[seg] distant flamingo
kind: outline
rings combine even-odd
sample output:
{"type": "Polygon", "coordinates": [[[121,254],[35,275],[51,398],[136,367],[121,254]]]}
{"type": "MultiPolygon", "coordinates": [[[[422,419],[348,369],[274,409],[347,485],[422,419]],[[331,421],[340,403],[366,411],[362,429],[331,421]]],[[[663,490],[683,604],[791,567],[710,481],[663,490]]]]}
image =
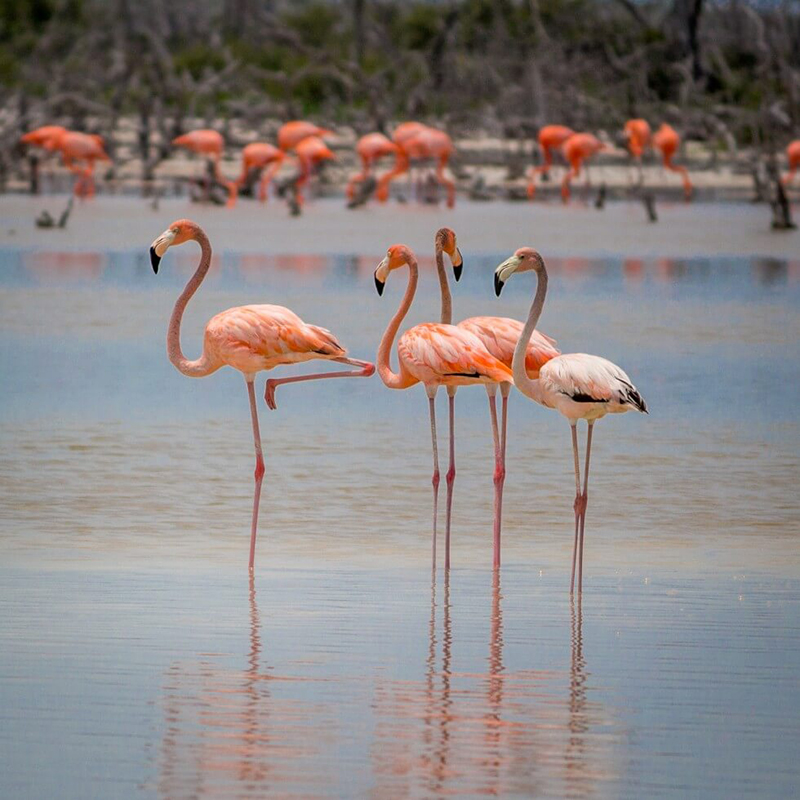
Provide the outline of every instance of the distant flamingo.
{"type": "Polygon", "coordinates": [[[278,145],[280,149],[286,152],[293,149],[304,139],[311,137],[323,138],[327,136],[332,135],[332,131],[321,127],[313,123],[305,121],[296,120],[288,122],[281,126],[278,133],[278,145]]]}
{"type": "Polygon", "coordinates": [[[64,164],[71,172],[77,176],[74,187],[74,194],[79,197],[93,197],[95,193],[95,185],[93,176],[95,161],[111,161],[105,151],[102,137],[95,134],[88,134],[65,130],[62,134],[51,140],[54,148],[60,151],[64,164]]]}
{"type": "Polygon", "coordinates": [[[570,195],[570,182],[579,176],[581,167],[584,162],[607,146],[590,133],[577,133],[566,140],[563,146],[563,153],[571,168],[562,180],[561,193],[563,202],[568,202],[570,195]]]}
{"type": "MultiPolygon", "coordinates": [[[[220,163],[224,149],[224,140],[221,134],[211,129],[197,129],[172,139],[172,145],[185,148],[210,159],[213,163],[216,180],[228,188],[228,196],[227,207],[234,207],[238,191],[236,182],[229,181],[221,174],[220,163]]],[[[208,189],[205,196],[208,197],[208,189]]]]}
{"type": "Polygon", "coordinates": [[[789,186],[793,179],[795,174],[800,168],[800,139],[791,142],[786,149],[787,158],[789,163],[789,170],[783,179],[783,183],[785,186],[789,186]]]}
{"type": "MultiPolygon", "coordinates": [[[[477,337],[468,331],[448,324],[425,323],[412,327],[401,336],[398,342],[399,372],[392,372],[390,355],[395,336],[413,301],[418,281],[418,263],[414,254],[406,245],[392,245],[375,271],[375,283],[379,296],[383,293],[384,286],[390,272],[407,264],[409,271],[407,288],[399,309],[390,322],[382,338],[378,352],[378,374],[389,389],[405,389],[419,382],[424,384],[429,402],[434,471],[432,479],[434,502],[432,551],[434,568],[436,557],[436,522],[438,506],[438,487],[440,481],[435,416],[435,397],[439,386],[452,387],[491,382],[512,382],[511,370],[492,356],[477,337]]],[[[450,567],[449,540],[445,541],[445,569],[450,567]]]]}
{"type": "Polygon", "coordinates": [[[294,148],[300,164],[300,174],[296,182],[296,198],[299,205],[303,205],[304,201],[303,190],[310,180],[314,167],[323,161],[336,159],[334,155],[321,139],[315,136],[310,136],[299,142],[294,148]]]}
{"type": "Polygon", "coordinates": [[[645,150],[650,146],[651,136],[651,131],[650,126],[646,120],[639,118],[628,120],[625,124],[624,129],[624,133],[626,137],[629,151],[635,160],[640,161],[645,150]]]}
{"type": "Polygon", "coordinates": [[[368,178],[372,167],[379,158],[398,153],[398,145],[379,132],[374,132],[361,136],[356,145],[356,152],[361,161],[362,167],[361,171],[352,176],[348,182],[346,189],[348,200],[354,198],[356,186],[368,178]]]}
{"type": "Polygon", "coordinates": [[[555,356],[540,368],[538,379],[531,379],[526,371],[527,347],[542,312],[546,296],[548,279],[546,267],[542,256],[532,248],[523,247],[496,268],[494,280],[496,295],[500,295],[503,286],[512,275],[519,272],[535,271],[537,275],[537,289],[527,320],[514,352],[512,369],[515,384],[521,392],[541,405],[559,411],[571,424],[576,486],[575,510],[575,532],[572,561],[571,593],[574,589],[576,557],[578,552],[578,592],[582,592],[582,573],[585,515],[587,506],[589,463],[594,422],[609,413],[621,413],[632,410],[648,413],[645,401],[622,369],[604,358],[580,353],[555,356]],[[584,480],[581,488],[576,422],[584,418],[588,424],[584,480]]]}
{"type": "Polygon", "coordinates": [[[264,142],[255,142],[244,146],[242,153],[242,171],[236,185],[239,189],[244,186],[251,171],[256,169],[262,171],[258,189],[258,199],[262,202],[266,201],[269,184],[285,159],[286,155],[283,151],[271,144],[264,142]]]}
{"type": "Polygon", "coordinates": [[[445,175],[445,169],[454,150],[451,138],[443,131],[416,123],[403,123],[405,127],[399,136],[397,132],[392,138],[399,147],[394,167],[379,179],[376,195],[379,201],[384,202],[388,199],[390,183],[393,179],[409,170],[410,160],[434,159],[436,163],[436,180],[447,189],[447,207],[452,208],[455,203],[455,183],[445,175]]]}
{"type": "Polygon", "coordinates": [[[373,374],[374,367],[371,363],[348,358],[345,350],[329,330],[305,323],[289,309],[275,305],[250,305],[232,308],[213,317],[205,328],[203,352],[199,359],[189,360],[183,354],[180,343],[180,325],[185,308],[208,272],[211,262],[211,247],[208,237],[199,225],[185,218],[175,222],[154,241],[150,249],[151,265],[157,275],[160,262],[168,248],[193,240],[201,246],[201,258],[197,269],[176,301],[169,324],[167,338],[167,353],[172,364],[184,375],[195,378],[204,377],[227,365],[243,373],[248,391],[256,457],[254,498],[251,531],[249,567],[253,571],[259,505],[262,480],[265,472],[254,389],[255,373],[278,366],[320,359],[334,361],[359,367],[358,371],[339,371],[268,380],[266,384],[265,399],[269,409],[276,409],[275,390],[279,385],[318,379],[367,377],[373,374]]]}
{"type": "Polygon", "coordinates": [[[543,158],[543,163],[530,169],[527,191],[528,198],[532,199],[535,195],[536,188],[535,179],[537,174],[548,174],[552,164],[553,152],[561,147],[567,139],[575,133],[572,129],[561,125],[546,125],[539,130],[538,141],[543,158]]]}
{"type": "Polygon", "coordinates": [[[687,169],[682,166],[676,165],[672,162],[672,158],[677,151],[680,145],[681,137],[671,126],[666,123],[662,123],[661,127],[653,136],[652,141],[655,148],[661,151],[663,160],[663,166],[667,169],[680,174],[682,179],[685,198],[687,201],[691,199],[693,191],[693,187],[689,178],[687,169]]]}
{"type": "Polygon", "coordinates": [[[35,129],[23,135],[20,139],[21,143],[42,148],[49,151],[56,150],[58,141],[62,135],[68,132],[67,129],[61,126],[47,125],[35,129]]]}

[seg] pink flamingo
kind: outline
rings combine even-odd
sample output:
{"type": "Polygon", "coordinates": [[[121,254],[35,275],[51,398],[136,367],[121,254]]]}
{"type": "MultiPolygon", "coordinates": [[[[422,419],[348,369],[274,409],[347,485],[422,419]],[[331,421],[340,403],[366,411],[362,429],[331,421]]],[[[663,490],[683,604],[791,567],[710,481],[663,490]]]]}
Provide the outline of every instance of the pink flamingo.
{"type": "Polygon", "coordinates": [[[258,199],[262,202],[266,201],[269,184],[286,157],[284,152],[270,143],[262,142],[255,142],[244,146],[242,153],[242,171],[237,183],[238,188],[244,186],[250,172],[255,169],[262,171],[258,189],[258,199]]]}
{"type": "Polygon", "coordinates": [[[680,145],[681,138],[675,129],[663,122],[659,129],[652,137],[653,146],[662,153],[663,167],[679,174],[682,180],[685,199],[690,200],[693,193],[693,187],[685,167],[674,164],[672,160],[680,145]]]}
{"type": "Polygon", "coordinates": [[[77,176],[74,188],[75,195],[79,197],[93,197],[95,193],[95,186],[93,174],[96,161],[111,161],[105,151],[102,136],[65,130],[64,132],[51,140],[52,147],[60,151],[64,164],[71,172],[77,176]],[[77,162],[83,162],[83,167],[77,162]]]}
{"type": "Polygon", "coordinates": [[[296,182],[296,197],[299,205],[303,205],[304,201],[303,190],[310,180],[313,169],[316,165],[326,160],[334,160],[335,156],[320,138],[313,136],[305,138],[296,145],[294,150],[297,155],[300,166],[300,175],[296,182]]]}
{"type": "Polygon", "coordinates": [[[789,172],[784,176],[783,181],[784,186],[790,186],[795,174],[800,168],[800,139],[795,139],[786,147],[786,153],[789,165],[789,172]]]}
{"type": "Polygon", "coordinates": [[[527,347],[542,312],[546,296],[548,279],[546,267],[542,256],[532,248],[523,247],[496,268],[494,280],[496,295],[500,295],[503,285],[514,273],[532,271],[537,273],[537,290],[528,317],[514,352],[512,366],[514,383],[521,392],[541,405],[559,411],[571,424],[576,486],[576,495],[574,503],[575,529],[572,560],[571,594],[574,590],[576,558],[578,551],[578,592],[582,592],[582,572],[585,516],[588,497],[588,477],[593,427],[596,421],[609,413],[622,413],[632,410],[648,413],[647,405],[627,375],[620,367],[601,357],[580,353],[555,356],[540,368],[538,379],[530,379],[526,369],[527,347]],[[584,480],[581,488],[577,434],[577,423],[581,418],[588,422],[584,480]]]}
{"type": "MultiPolygon", "coordinates": [[[[512,384],[507,382],[499,384],[503,402],[502,413],[502,435],[498,429],[496,403],[497,383],[487,381],[485,385],[489,401],[495,456],[494,483],[495,487],[493,541],[493,568],[500,567],[500,545],[503,489],[506,473],[505,464],[508,397],[512,384]]],[[[457,324],[457,327],[470,332],[479,338],[491,355],[511,369],[514,348],[523,329],[523,323],[506,317],[471,317],[457,324]]],[[[455,279],[459,281],[463,267],[463,261],[454,230],[444,227],[437,232],[435,240],[435,258],[441,293],[441,322],[447,324],[452,323],[452,300],[446,271],[444,266],[443,253],[447,252],[450,257],[455,279]]],[[[561,352],[555,348],[555,341],[535,330],[527,351],[526,368],[530,377],[537,378],[540,366],[561,352]]],[[[446,510],[447,532],[450,528],[453,488],[456,472],[454,446],[454,403],[456,388],[448,386],[451,440],[450,445],[450,465],[446,475],[447,493],[446,510]]]]}
{"type": "Polygon", "coordinates": [[[64,134],[68,132],[67,129],[61,126],[47,125],[35,129],[23,135],[20,139],[21,143],[30,145],[42,148],[48,151],[53,151],[57,149],[58,140],[64,134]]]}
{"type": "Polygon", "coordinates": [[[561,193],[563,202],[568,202],[571,194],[570,187],[571,180],[579,176],[581,167],[584,162],[607,146],[590,133],[577,133],[566,140],[563,146],[563,153],[571,168],[562,180],[561,193]]]}
{"type": "Polygon", "coordinates": [[[309,137],[314,137],[323,138],[332,135],[332,131],[328,130],[310,122],[298,120],[294,120],[286,123],[279,128],[278,137],[278,147],[285,152],[293,149],[303,140],[309,137]]]}
{"type": "MultiPolygon", "coordinates": [[[[436,556],[436,524],[438,505],[439,470],[435,415],[435,396],[440,385],[448,388],[490,382],[500,383],[512,381],[511,370],[491,355],[478,337],[468,331],[449,324],[425,323],[412,327],[401,336],[398,342],[399,372],[393,372],[390,362],[390,355],[395,336],[413,301],[418,281],[418,264],[414,253],[406,245],[392,245],[376,270],[374,278],[377,291],[381,295],[390,272],[407,264],[409,271],[407,289],[396,314],[389,323],[380,343],[377,359],[377,369],[383,383],[390,389],[405,389],[417,383],[423,383],[428,397],[433,455],[433,530],[432,551],[434,568],[436,556]]],[[[445,570],[450,568],[450,544],[447,536],[445,546],[445,570]]],[[[451,453],[453,440],[453,418],[451,409],[451,453]]]]}
{"type": "Polygon", "coordinates": [[[372,167],[379,158],[397,153],[399,148],[397,144],[389,139],[383,134],[378,132],[374,132],[361,136],[356,145],[356,152],[361,161],[362,167],[361,171],[352,176],[347,184],[346,193],[349,200],[354,197],[356,186],[368,178],[371,172],[372,167]]]}
{"type": "Polygon", "coordinates": [[[261,485],[265,471],[254,388],[255,373],[278,366],[320,359],[357,366],[359,370],[319,373],[266,381],[265,401],[270,409],[276,409],[275,391],[279,385],[318,379],[367,377],[373,374],[375,368],[371,363],[345,357],[347,352],[328,329],[307,324],[289,309],[275,305],[248,305],[229,309],[214,316],[205,327],[203,354],[196,360],[188,360],[182,352],[180,342],[180,325],[185,308],[208,272],[211,262],[211,247],[208,237],[200,226],[184,218],[175,222],[154,241],[150,249],[151,265],[157,275],[160,262],[168,248],[194,240],[201,246],[201,258],[199,264],[174,306],[167,333],[167,353],[172,364],[184,375],[195,378],[204,377],[227,365],[243,373],[248,392],[256,457],[254,498],[250,542],[249,569],[253,571],[261,485]]]}
{"type": "Polygon", "coordinates": [[[538,141],[543,157],[543,164],[531,168],[529,174],[529,180],[527,188],[528,199],[533,199],[536,189],[535,178],[538,173],[547,175],[552,165],[553,152],[562,146],[567,139],[575,133],[572,129],[561,125],[546,125],[539,130],[538,141]]]}
{"type": "MultiPolygon", "coordinates": [[[[229,181],[221,174],[220,163],[224,149],[224,140],[221,134],[211,129],[197,129],[172,139],[172,145],[182,147],[209,158],[213,163],[216,180],[228,188],[228,196],[227,207],[233,207],[236,202],[238,190],[235,182],[229,181]]],[[[208,199],[208,188],[205,195],[208,199]]]]}

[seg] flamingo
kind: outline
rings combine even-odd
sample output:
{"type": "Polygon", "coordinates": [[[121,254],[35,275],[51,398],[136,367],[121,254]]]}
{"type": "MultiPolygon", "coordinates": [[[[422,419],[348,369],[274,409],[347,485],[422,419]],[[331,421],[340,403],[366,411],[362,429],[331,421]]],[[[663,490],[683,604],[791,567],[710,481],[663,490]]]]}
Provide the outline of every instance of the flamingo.
{"type": "Polygon", "coordinates": [[[435,159],[437,163],[435,176],[438,182],[447,189],[447,207],[452,208],[455,203],[455,184],[446,175],[444,171],[454,148],[451,138],[445,132],[417,123],[403,123],[393,135],[393,139],[399,147],[394,167],[379,179],[376,195],[380,202],[385,202],[389,195],[389,185],[394,178],[408,171],[411,159],[435,159]]]}
{"type": "Polygon", "coordinates": [[[51,146],[60,151],[65,167],[77,176],[74,188],[75,195],[81,197],[92,197],[95,193],[95,187],[93,175],[95,162],[99,160],[111,161],[105,151],[102,136],[65,130],[50,140],[51,146]],[[84,162],[85,166],[81,167],[75,162],[84,162]]]}
{"type": "Polygon", "coordinates": [[[624,134],[627,140],[628,148],[633,158],[640,161],[644,152],[650,145],[651,135],[651,131],[649,123],[646,120],[639,118],[629,120],[625,123],[624,130],[624,134]]]}
{"type": "Polygon", "coordinates": [[[264,142],[255,142],[244,146],[242,153],[242,171],[237,183],[237,187],[241,188],[247,180],[249,173],[255,169],[262,171],[258,189],[258,199],[262,202],[266,201],[269,184],[285,159],[285,153],[274,145],[264,142]]]}
{"type": "Polygon", "coordinates": [[[57,140],[64,134],[68,132],[63,126],[48,125],[39,127],[21,136],[20,141],[22,143],[42,148],[48,151],[52,151],[57,149],[57,140]]]}
{"type": "Polygon", "coordinates": [[[305,121],[296,120],[288,122],[281,126],[278,133],[278,147],[285,152],[293,149],[303,140],[311,136],[322,138],[332,135],[332,131],[318,126],[313,123],[305,121]]]}
{"type": "Polygon", "coordinates": [[[576,558],[578,552],[578,592],[582,593],[582,573],[585,517],[588,497],[588,477],[593,427],[596,421],[609,413],[622,413],[632,410],[648,413],[646,403],[627,375],[620,367],[601,357],[579,353],[555,356],[540,368],[538,379],[531,379],[526,372],[527,347],[541,314],[546,297],[548,278],[544,260],[538,252],[528,247],[522,247],[496,268],[494,280],[496,294],[499,296],[506,281],[517,272],[535,271],[537,275],[537,289],[525,326],[515,348],[512,364],[514,383],[521,392],[539,404],[556,410],[566,417],[571,426],[576,486],[576,495],[574,503],[575,521],[575,533],[572,558],[571,594],[574,590],[576,558]],[[581,488],[577,434],[577,423],[582,418],[588,423],[584,480],[581,488]]]}
{"type": "Polygon", "coordinates": [[[356,145],[356,152],[362,163],[361,171],[352,176],[348,182],[346,189],[347,199],[353,199],[357,185],[367,179],[375,162],[381,157],[398,153],[398,145],[383,134],[378,132],[374,132],[361,136],[356,145]]]}
{"type": "MultiPolygon", "coordinates": [[[[502,412],[502,435],[498,430],[496,403],[497,383],[487,382],[486,387],[489,403],[495,454],[494,484],[495,488],[493,538],[493,568],[500,567],[500,544],[503,488],[505,477],[505,464],[507,413],[507,403],[512,383],[499,383],[503,403],[502,412]]],[[[523,323],[513,319],[497,317],[471,317],[457,324],[458,328],[468,331],[478,337],[493,356],[511,369],[514,348],[523,329],[523,323]]],[[[442,252],[447,252],[450,257],[455,279],[459,281],[463,267],[463,261],[454,230],[445,227],[438,231],[435,238],[435,258],[441,293],[441,323],[450,324],[452,320],[452,300],[442,252]]],[[[535,330],[527,351],[526,367],[530,377],[537,378],[541,365],[561,352],[555,348],[555,341],[535,330]]],[[[447,475],[446,532],[450,529],[453,486],[456,475],[454,437],[454,403],[456,387],[447,387],[449,399],[450,433],[450,464],[447,475]]]]}
{"type": "Polygon", "coordinates": [[[563,125],[548,125],[541,128],[538,134],[538,141],[543,158],[543,164],[531,168],[529,174],[529,180],[527,188],[528,199],[533,199],[536,190],[535,177],[540,173],[547,176],[552,165],[553,152],[562,146],[568,138],[574,135],[575,131],[563,125]]]}
{"type": "Polygon", "coordinates": [[[294,148],[300,164],[300,174],[296,182],[296,198],[299,205],[303,205],[304,199],[302,192],[304,187],[309,183],[314,166],[326,160],[334,160],[335,156],[320,138],[311,135],[299,142],[294,148]]]}
{"type": "Polygon", "coordinates": [[[226,365],[238,370],[244,375],[249,398],[256,459],[254,496],[249,557],[249,570],[253,571],[260,495],[263,476],[265,471],[253,381],[257,372],[278,366],[322,359],[355,366],[359,370],[322,373],[266,380],[265,401],[270,409],[276,410],[275,391],[279,385],[318,379],[368,377],[374,373],[374,364],[346,357],[347,352],[329,330],[306,323],[288,308],[275,305],[250,305],[231,308],[216,315],[206,324],[202,356],[195,360],[188,360],[182,352],[180,342],[180,325],[185,308],[208,272],[211,262],[211,246],[207,235],[199,225],[187,219],[175,221],[150,246],[150,257],[153,270],[157,275],[160,262],[169,247],[195,240],[201,247],[201,256],[199,265],[176,302],[170,319],[167,336],[167,353],[172,364],[184,375],[195,378],[206,377],[226,365]]]}
{"type": "Polygon", "coordinates": [[[784,186],[789,186],[793,179],[795,174],[800,168],[800,138],[790,142],[786,149],[786,153],[789,164],[789,172],[784,176],[783,181],[784,186]]]}
{"type": "Polygon", "coordinates": [[[681,138],[675,129],[666,123],[662,123],[658,131],[653,135],[652,140],[654,147],[662,152],[663,166],[667,169],[681,175],[683,185],[685,200],[690,200],[693,193],[693,187],[688,176],[688,172],[685,167],[676,165],[672,162],[672,158],[680,146],[681,138]]]}
{"type": "MultiPolygon", "coordinates": [[[[380,343],[377,358],[377,368],[381,380],[390,389],[405,389],[422,382],[428,395],[433,455],[433,528],[432,551],[434,569],[436,557],[436,527],[438,503],[439,470],[435,415],[435,399],[438,388],[444,385],[449,391],[459,386],[490,382],[512,382],[511,370],[491,355],[477,336],[468,331],[449,324],[425,323],[414,326],[405,332],[398,341],[399,372],[393,372],[390,362],[390,355],[395,336],[413,301],[418,281],[418,263],[413,251],[405,245],[392,245],[375,271],[374,278],[378,294],[382,296],[388,274],[407,264],[409,271],[407,289],[397,312],[389,323],[380,343]]],[[[445,542],[445,570],[450,568],[450,544],[448,535],[445,542]]],[[[451,404],[451,447],[452,443],[452,408],[451,404]]]]}
{"type": "Polygon", "coordinates": [[[579,176],[581,166],[584,161],[592,157],[598,152],[605,149],[606,145],[590,133],[577,133],[566,140],[563,146],[563,153],[571,168],[562,181],[561,192],[563,202],[568,202],[570,197],[570,184],[572,179],[579,176]]]}
{"type": "Polygon", "coordinates": [[[212,129],[197,129],[172,139],[172,145],[185,148],[213,160],[215,179],[228,188],[228,196],[227,207],[234,207],[238,191],[236,183],[225,179],[220,170],[220,162],[224,148],[224,139],[220,133],[212,129]]]}

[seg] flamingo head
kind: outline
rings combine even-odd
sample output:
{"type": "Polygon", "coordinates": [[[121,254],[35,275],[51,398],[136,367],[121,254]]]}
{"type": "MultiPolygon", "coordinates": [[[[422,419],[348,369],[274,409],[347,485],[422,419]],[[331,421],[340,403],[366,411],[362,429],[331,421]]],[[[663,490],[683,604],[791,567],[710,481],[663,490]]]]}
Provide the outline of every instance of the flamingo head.
{"type": "Polygon", "coordinates": [[[176,221],[158,237],[155,239],[150,248],[150,258],[152,267],[155,274],[157,274],[160,262],[169,247],[182,244],[187,241],[196,237],[198,230],[197,224],[187,219],[182,219],[176,221]]]}
{"type": "Polygon", "coordinates": [[[463,268],[463,260],[459,249],[457,245],[456,234],[452,229],[444,227],[439,230],[436,235],[436,241],[443,251],[447,253],[450,259],[454,275],[456,282],[460,279],[463,268]]]}
{"type": "Polygon", "coordinates": [[[518,248],[514,254],[499,265],[495,270],[494,281],[496,295],[500,296],[503,286],[512,275],[519,272],[531,271],[542,272],[546,268],[542,257],[535,249],[528,247],[518,248]]]}
{"type": "Polygon", "coordinates": [[[390,246],[387,253],[378,266],[374,274],[374,279],[376,288],[379,295],[383,294],[384,287],[389,274],[393,270],[397,269],[410,262],[413,258],[413,254],[410,249],[404,245],[399,244],[390,246]]]}

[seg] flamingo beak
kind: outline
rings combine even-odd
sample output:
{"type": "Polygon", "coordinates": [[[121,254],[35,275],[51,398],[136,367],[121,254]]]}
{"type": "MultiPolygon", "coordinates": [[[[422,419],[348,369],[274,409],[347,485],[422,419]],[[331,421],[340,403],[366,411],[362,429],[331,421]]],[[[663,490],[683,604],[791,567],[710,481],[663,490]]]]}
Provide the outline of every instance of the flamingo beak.
{"type": "Polygon", "coordinates": [[[154,274],[158,275],[159,265],[162,258],[156,254],[155,247],[151,246],[150,249],[150,259],[152,267],[154,274]]]}
{"type": "Polygon", "coordinates": [[[386,256],[375,270],[374,277],[375,286],[379,296],[382,296],[389,270],[389,256],[386,256]]]}
{"type": "Polygon", "coordinates": [[[461,254],[459,248],[456,247],[455,252],[452,263],[454,276],[456,281],[459,281],[462,274],[463,268],[463,259],[461,254]]]}
{"type": "Polygon", "coordinates": [[[374,276],[374,281],[378,295],[382,296],[385,286],[385,282],[379,279],[376,272],[374,276]]]}
{"type": "Polygon", "coordinates": [[[504,281],[502,281],[497,273],[495,273],[494,278],[494,284],[496,296],[499,297],[501,293],[502,289],[504,285],[504,281]]]}
{"type": "Polygon", "coordinates": [[[162,258],[166,251],[174,241],[176,234],[174,230],[167,230],[158,237],[153,243],[150,248],[150,257],[151,265],[155,274],[158,274],[159,265],[162,258]]]}
{"type": "Polygon", "coordinates": [[[494,279],[494,284],[496,296],[500,296],[503,286],[508,279],[518,268],[521,260],[519,256],[513,255],[500,264],[495,270],[494,279]]]}

